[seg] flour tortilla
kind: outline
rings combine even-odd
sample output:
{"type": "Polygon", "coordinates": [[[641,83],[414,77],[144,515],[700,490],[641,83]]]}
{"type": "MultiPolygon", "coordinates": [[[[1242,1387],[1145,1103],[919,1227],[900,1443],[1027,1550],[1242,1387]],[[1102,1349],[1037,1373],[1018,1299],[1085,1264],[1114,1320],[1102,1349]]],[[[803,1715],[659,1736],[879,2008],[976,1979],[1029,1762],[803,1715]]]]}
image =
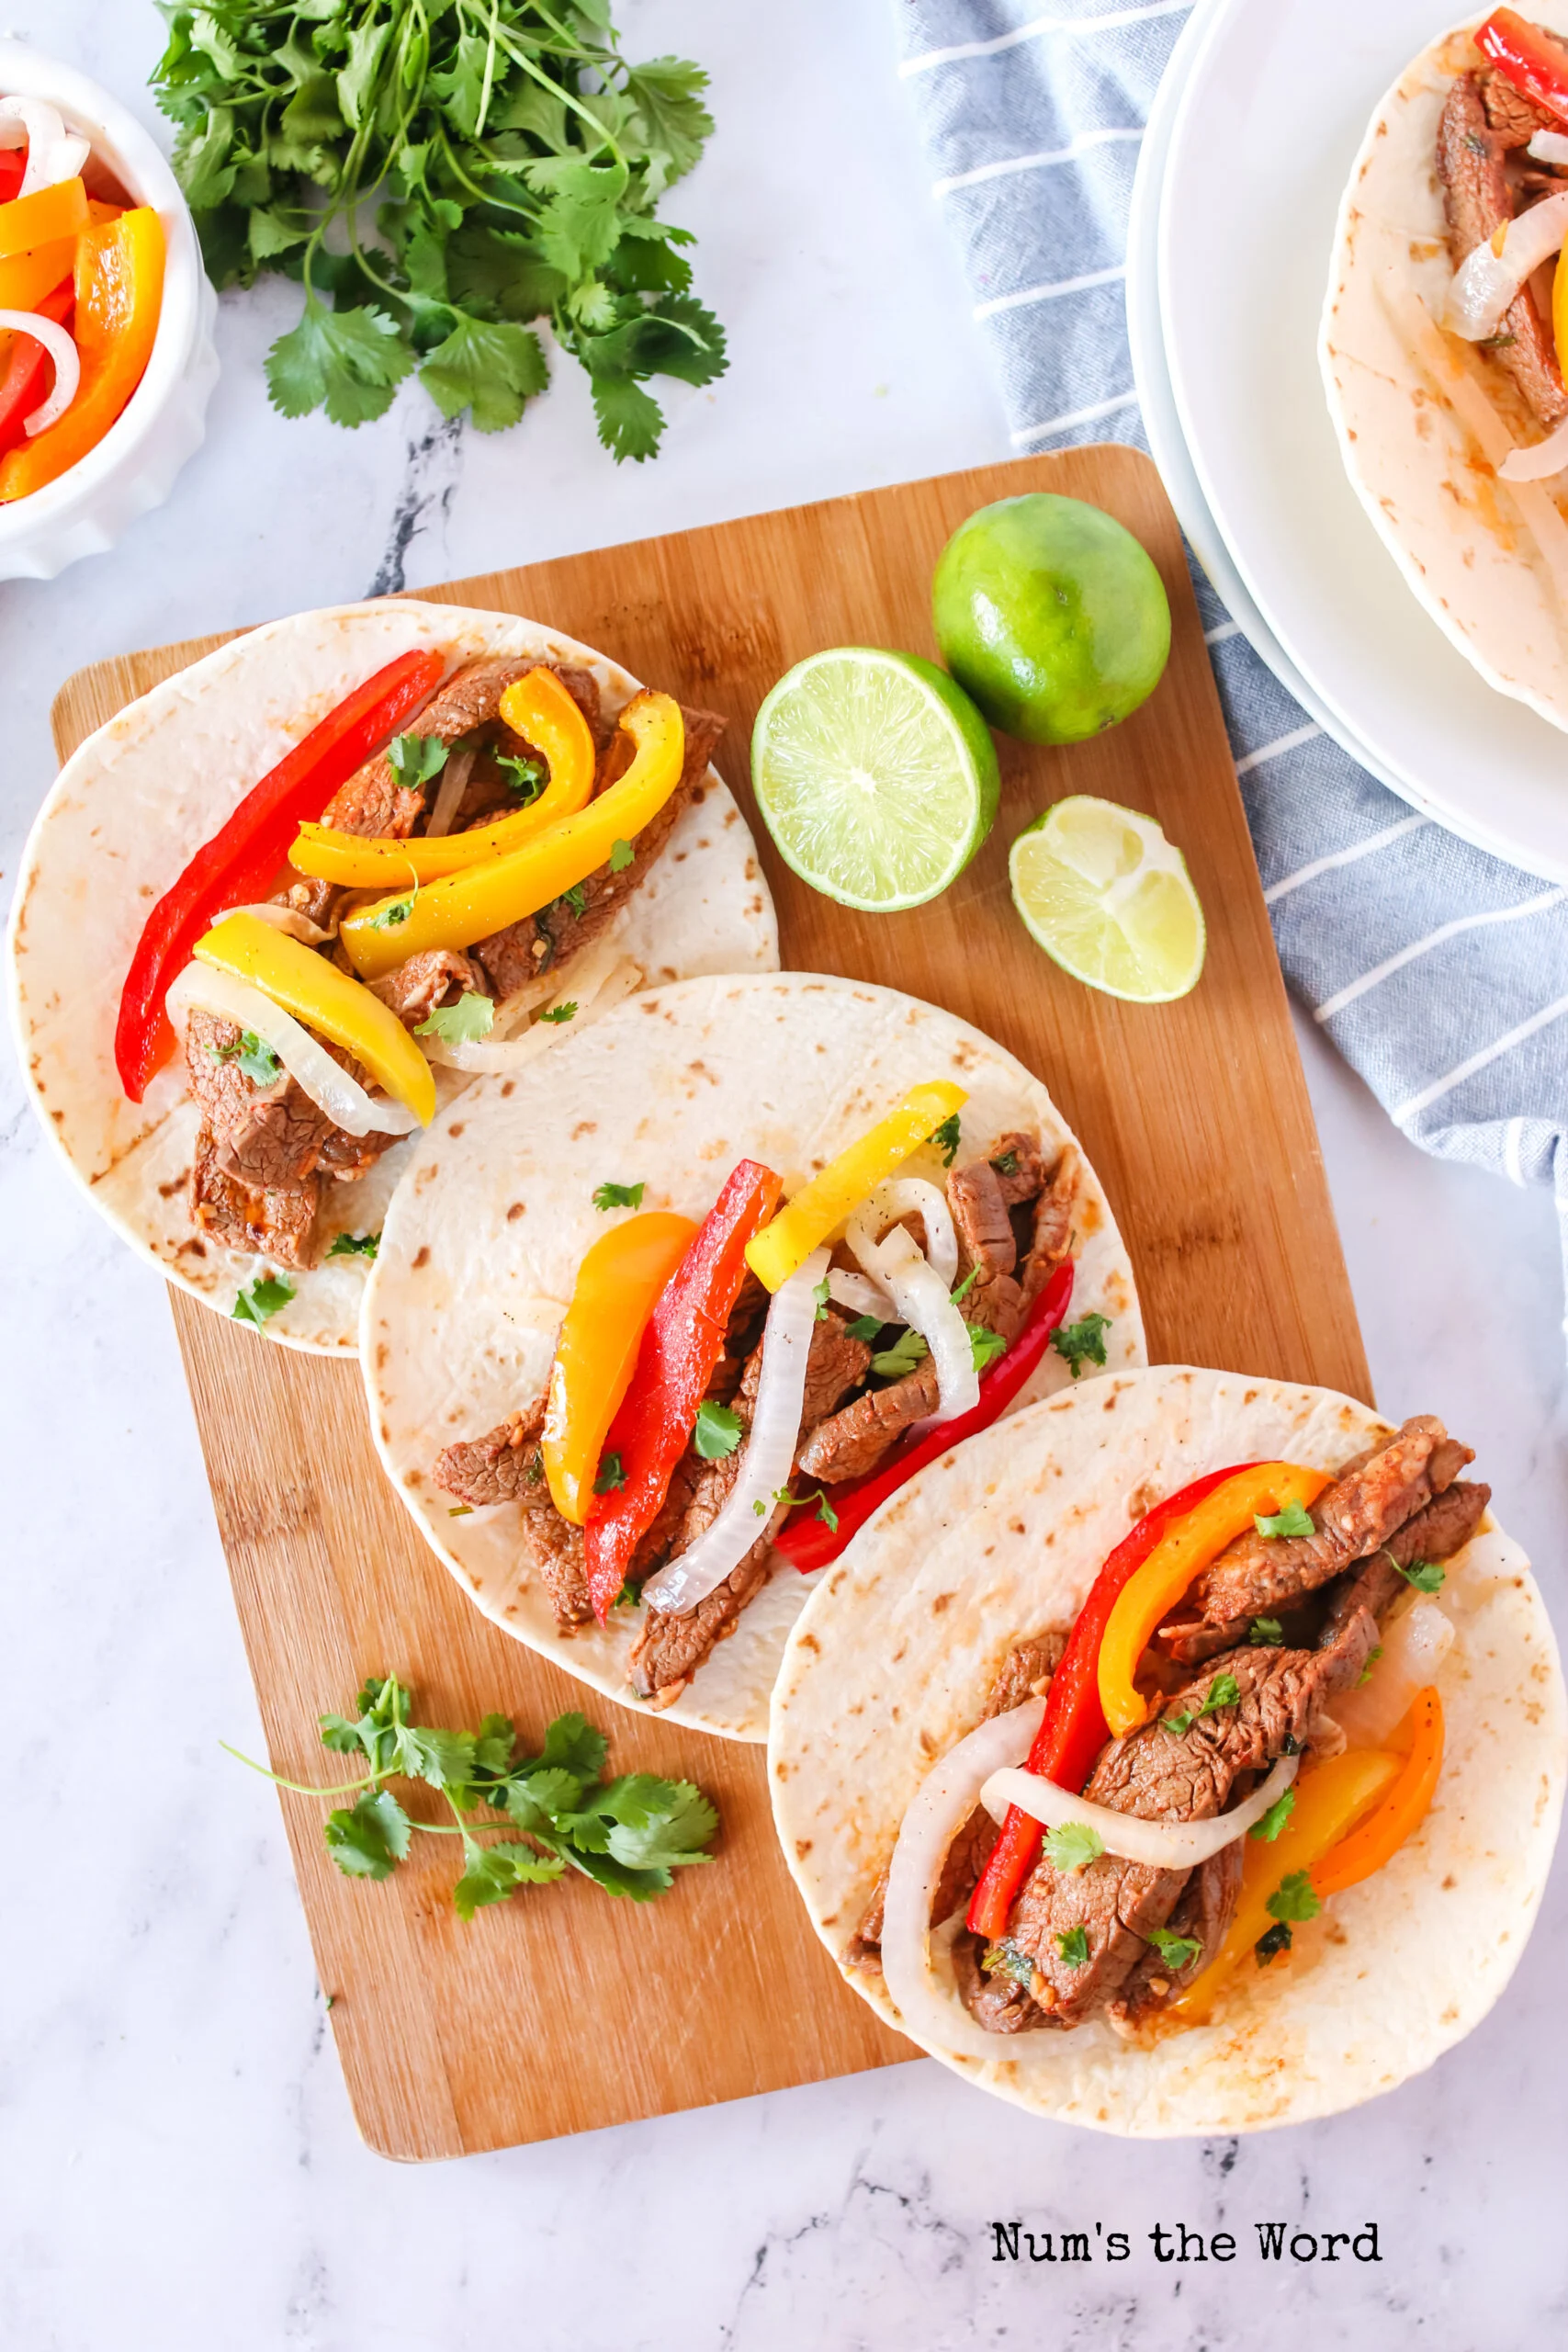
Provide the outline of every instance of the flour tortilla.
{"type": "MultiPolygon", "coordinates": [[[[1391,1430],[1364,1406],[1327,1390],[1179,1367],[1128,1374],[1048,1400],[924,1473],[874,1521],[823,1580],[794,1629],[773,1695],[768,1763],[774,1814],[785,1857],[819,1935],[849,1982],[893,2026],[901,2024],[879,1977],[843,1962],[910,1801],[930,1767],[976,1724],[990,1683],[1014,1640],[1072,1623],[1106,1555],[1153,1502],[1225,1462],[1281,1458],[1331,1470],[1391,1430]]],[[[1527,1558],[1487,1515],[1480,1533],[1446,1566],[1441,1600],[1458,1632],[1438,1679],[1448,1734],[1442,1774],[1426,1823],[1384,1868],[1298,1929],[1290,1966],[1238,1972],[1210,2023],[1143,2048],[1123,2043],[1104,2022],[1027,2037],[1044,2050],[1026,2063],[931,2053],[987,2090],[1038,2114],[1139,2138],[1240,2132],[1329,2115],[1397,2086],[1464,2037],[1496,2000],[1523,1951],[1554,1851],[1564,1780],[1564,1693],[1554,1637],[1527,1558]]]]}
{"type": "MultiPolygon", "coordinates": [[[[430,645],[446,651],[451,668],[480,655],[539,658],[592,671],[607,713],[621,709],[640,683],[607,658],[533,620],[442,604],[400,600],[360,603],[292,616],[246,633],[152,690],[88,739],[66,764],[40,811],[25,850],[9,939],[9,991],[21,1058],[39,1116],[96,1207],[137,1250],[191,1295],[227,1316],[238,1292],[267,1261],[197,1237],[186,1216],[186,1183],[198,1124],[180,1055],[157,1074],[140,1107],[123,1096],[112,1054],[118,998],[147,911],[262,775],[355,687],[403,650],[430,645]]],[[[777,970],[776,920],[748,829],[728,788],[711,769],[702,797],[682,812],[660,859],[631,898],[617,937],[650,983],[710,971],[777,970]]],[[[355,1352],[367,1262],[348,1257],[289,1273],[297,1296],[265,1326],[267,1337],[312,1352],[355,1352]]],[[[321,1188],[321,1250],[333,1232],[378,1229],[413,1147],[412,1140],[389,1150],[364,1179],[321,1188]]],[[[441,1100],[463,1091],[460,1073],[436,1073],[441,1100]]]]}
{"type": "MultiPolygon", "coordinates": [[[[553,1051],[530,1089],[483,1080],[422,1139],[389,1214],[366,1300],[362,1359],[373,1432],[392,1481],[434,1549],[491,1622],[612,1699],[643,1711],[625,1675],[643,1612],[614,1611],[610,1626],[558,1634],[547,1592],[523,1561],[514,1505],[457,1517],[431,1476],[438,1451],[457,1440],[481,1437],[541,1394],[583,1252],[614,1221],[592,1204],[600,1182],[643,1183],[642,1210],[672,1209],[701,1220],[735,1163],[751,1156],[778,1170],[790,1193],[921,1080],[951,1077],[969,1091],[961,1119],[962,1149],[970,1156],[1010,1126],[1040,1133],[1048,1158],[1074,1140],[1041,1082],[988,1038],[944,1012],[890,990],[840,979],[791,975],[695,979],[628,1000],[553,1051]]],[[[665,1715],[699,1729],[757,1743],[766,1738],[768,1698],[789,1628],[817,1581],[783,1564],[665,1715]]],[[[1144,1338],[1132,1269],[1101,1187],[1085,1160],[1075,1223],[1081,1242],[1070,1313],[1103,1312],[1110,1370],[1145,1363],[1144,1338]]],[[[1049,1350],[1022,1399],[1070,1385],[1068,1366],[1049,1350]]],[[[932,1148],[909,1164],[941,1181],[942,1159],[932,1148]]]]}
{"type": "MultiPolygon", "coordinates": [[[[1484,354],[1436,328],[1424,339],[1412,328],[1412,297],[1437,321],[1452,275],[1435,155],[1439,118],[1455,78],[1484,62],[1469,37],[1484,14],[1435,40],[1402,75],[1374,112],[1340,208],[1318,352],[1328,401],[1350,482],[1416,597],[1490,684],[1568,729],[1568,498],[1562,480],[1516,489],[1504,482],[1456,407],[1455,378],[1490,401],[1515,443],[1536,443],[1543,431],[1508,378],[1484,354]]],[[[1568,38],[1568,0],[1532,0],[1523,14],[1568,38]]]]}

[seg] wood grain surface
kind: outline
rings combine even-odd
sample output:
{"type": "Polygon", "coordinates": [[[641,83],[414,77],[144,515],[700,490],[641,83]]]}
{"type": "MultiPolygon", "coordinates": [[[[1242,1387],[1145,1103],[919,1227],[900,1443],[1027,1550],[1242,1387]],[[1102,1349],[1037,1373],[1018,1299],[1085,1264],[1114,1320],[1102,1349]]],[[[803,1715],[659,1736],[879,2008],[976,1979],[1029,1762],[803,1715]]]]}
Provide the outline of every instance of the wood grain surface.
{"type": "MultiPolygon", "coordinates": [[[[1177,525],[1152,464],[1110,446],[1044,456],[459,582],[423,595],[534,616],[595,645],[651,684],[726,713],[731,726],[716,762],[750,814],[747,747],[757,705],[785,666],[822,646],[855,640],[932,653],[928,588],[936,555],[958,521],[987,501],[1040,488],[1091,499],[1126,522],[1159,564],[1176,624],[1167,677],[1143,711],[1096,741],[1061,752],[1003,743],[1001,810],[988,844],[945,898],[901,916],[855,916],[809,893],[758,838],[779,909],[784,964],[890,984],[942,1003],[995,1035],[1044,1079],[1093,1158],[1130,1240],[1152,1356],[1325,1384],[1371,1400],[1368,1375],[1276,957],[1177,525]],[[1154,813],[1186,854],[1209,919],[1209,964],[1194,995],[1172,1007],[1127,1007],[1074,984],[1033,946],[1010,909],[1007,846],[1046,803],[1069,792],[1097,793],[1154,813]]],[[[388,1885],[344,1882],[321,1847],[319,1803],[282,1799],[322,1987],[360,2131],[385,2155],[418,2160],[508,2145],[840,2075],[913,2054],[842,1985],[809,1928],[772,1838],[761,1751],[673,1729],[593,1699],[590,1711],[612,1737],[611,1765],[697,1779],[718,1803],[724,1828],[717,1860],[647,1907],[612,1901],[581,1881],[534,1891],[463,1926],[450,1908],[451,1846],[430,1838],[388,1885]]],[[[581,1689],[484,1621],[423,1544],[376,1464],[354,1367],[288,1352],[170,1294],[273,1763],[296,1779],[334,1777],[315,1736],[318,1712],[345,1704],[365,1673],[393,1670],[416,1687],[422,1720],[457,1725],[500,1708],[533,1740],[581,1689]]],[[[222,640],[213,639],[103,662],[66,684],[53,714],[61,757],[131,698],[222,640]]],[[[266,1800],[235,1770],[234,1806],[266,1800]]]]}

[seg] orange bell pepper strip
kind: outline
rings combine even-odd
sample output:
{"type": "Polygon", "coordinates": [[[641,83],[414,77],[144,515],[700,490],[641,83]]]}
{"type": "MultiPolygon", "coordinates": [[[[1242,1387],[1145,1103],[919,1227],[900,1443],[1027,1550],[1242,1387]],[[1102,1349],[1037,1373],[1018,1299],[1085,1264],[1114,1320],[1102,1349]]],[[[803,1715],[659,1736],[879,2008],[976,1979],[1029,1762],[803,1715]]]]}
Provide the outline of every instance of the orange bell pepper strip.
{"type": "Polygon", "coordinates": [[[89,228],[91,218],[85,187],[79,175],[0,205],[0,258],[8,258],[65,238],[73,238],[89,228]]]}
{"type": "Polygon", "coordinates": [[[1273,1842],[1258,1838],[1256,1830],[1247,1838],[1242,1883],[1229,1928],[1212,1963],[1160,2011],[1161,2021],[1188,2026],[1204,2021],[1226,1980],[1276,1923],[1267,1905],[1286,1879],[1310,1873],[1313,1894],[1310,1911],[1319,1908],[1318,1868],[1382,1800],[1401,1777],[1401,1758],[1385,1750],[1352,1749],[1303,1770],[1293,1786],[1294,1802],[1284,1828],[1273,1842]]]}
{"type": "Polygon", "coordinates": [[[74,465],[104,438],[135,392],[151,357],[160,316],[164,261],[164,238],[157,212],[141,206],[80,235],[75,266],[75,338],[82,359],[82,380],[74,400],[56,423],[0,461],[0,502],[15,500],[43,488],[74,465]]]}
{"type": "Polygon", "coordinates": [[[399,841],[357,837],[312,823],[303,823],[288,862],[302,873],[348,887],[395,888],[412,881],[422,886],[511,850],[586,806],[592,795],[595,766],[594,742],[580,707],[554,672],[541,666],[513,683],[502,695],[500,713],[505,723],[545,756],[549,781],[538,799],[491,824],[457,834],[399,841]]]}
{"type": "Polygon", "coordinates": [[[1144,1721],[1149,1709],[1134,1685],[1142,1654],[1168,1610],[1230,1543],[1252,1527],[1256,1516],[1273,1516],[1293,1503],[1307,1507],[1330,1482],[1329,1474],[1281,1462],[1257,1464],[1215,1490],[1168,1532],[1120,1594],[1107,1622],[1100,1651],[1098,1675],[1101,1706],[1111,1736],[1123,1736],[1144,1721]]]}
{"type": "Polygon", "coordinates": [[[1411,1741],[1398,1777],[1375,1811],[1310,1870],[1314,1890],[1322,1900],[1360,1882],[1382,1867],[1414,1832],[1427,1813],[1440,1771],[1445,1744],[1445,1725],[1440,1698],[1434,1686],[1419,1691],[1396,1741],[1407,1726],[1411,1741]]]}
{"type": "Polygon", "coordinates": [[[356,970],[367,979],[377,978],[422,949],[467,947],[545,908],[606,864],[618,841],[630,841],[651,821],[680,783],[684,752],[684,727],[679,707],[670,696],[643,690],[626,706],[619,722],[635,744],[633,762],[623,776],[576,814],[561,819],[516,849],[471,865],[406,896],[378,901],[362,908],[340,924],[340,939],[356,970]]]}
{"type": "Polygon", "coordinates": [[[550,1373],[542,1440],[544,1465],[551,1497],[562,1516],[575,1525],[584,1525],[606,1434],[628,1388],[648,1319],[696,1231],[694,1221],[672,1212],[647,1212],[610,1229],[590,1247],[580,1266],[570,1303],[562,1324],[550,1373]]]}
{"type": "Polygon", "coordinates": [[[0,310],[37,311],[45,298],[73,276],[78,240],[73,236],[55,240],[23,254],[0,260],[0,310]]]}

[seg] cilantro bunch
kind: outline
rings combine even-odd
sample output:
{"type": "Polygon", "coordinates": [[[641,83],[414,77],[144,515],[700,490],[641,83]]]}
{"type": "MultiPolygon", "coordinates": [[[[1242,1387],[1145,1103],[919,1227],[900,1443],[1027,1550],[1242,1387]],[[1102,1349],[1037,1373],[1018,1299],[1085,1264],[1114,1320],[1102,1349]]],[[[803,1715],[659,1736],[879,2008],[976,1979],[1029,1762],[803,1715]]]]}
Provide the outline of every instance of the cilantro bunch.
{"type": "Polygon", "coordinates": [[[529,322],[547,319],[558,341],[588,369],[601,439],[619,461],[655,454],[665,419],[644,384],[655,375],[706,385],[726,368],[723,330],[690,291],[689,233],[655,217],[660,197],[696,163],[713,126],[701,96],[708,78],[697,65],[668,56],[628,66],[604,0],[215,0],[204,7],[158,0],[170,39],[152,78],[161,107],[178,127],[174,168],[195,216],[209,272],[220,288],[278,269],[304,285],[304,314],[267,356],[272,401],[291,417],[322,407],[334,422],[352,426],[382,414],[412,370],[447,418],[468,408],[482,432],[511,426],[548,379],[544,348],[529,322]]]}
{"type": "Polygon", "coordinates": [[[412,1722],[412,1693],[393,1677],[367,1679],[358,1695],[356,1718],[328,1713],[320,1718],[322,1743],[335,1752],[364,1757],[369,1771],[350,1783],[321,1789],[287,1780],[239,1757],[281,1786],[307,1795],[355,1795],[353,1805],[330,1812],[322,1831],[336,1865],[347,1876],[385,1880],[408,1855],[415,1833],[461,1837],[464,1870],[454,1890],[454,1905],[463,1919],[529,1885],[557,1881],[570,1866],[611,1893],[646,1902],[671,1886],[674,1869],[711,1860],[705,1849],[717,1828],[716,1812],[696,1787],[641,1773],[603,1780],[607,1740],[574,1712],[550,1723],[540,1755],[519,1757],[516,1728],[503,1714],[487,1714],[475,1732],[421,1727],[412,1722]],[[454,1817],[452,1826],[415,1820],[384,1782],[393,1777],[422,1781],[442,1793],[454,1817]],[[509,1828],[522,1834],[488,1844],[481,1838],[509,1828]]]}

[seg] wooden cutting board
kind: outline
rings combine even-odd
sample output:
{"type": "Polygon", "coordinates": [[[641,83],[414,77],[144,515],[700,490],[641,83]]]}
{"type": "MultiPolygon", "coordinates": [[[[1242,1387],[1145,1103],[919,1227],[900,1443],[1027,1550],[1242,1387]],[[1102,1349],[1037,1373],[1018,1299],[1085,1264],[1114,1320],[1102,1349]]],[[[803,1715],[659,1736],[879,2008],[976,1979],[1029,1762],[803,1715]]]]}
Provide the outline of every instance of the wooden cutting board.
{"type": "MultiPolygon", "coordinates": [[[[928,583],[945,537],[976,506],[1031,489],[1063,492],[1103,505],[1136,533],[1161,568],[1176,624],[1168,673],[1145,709],[1102,739],[1063,752],[1003,743],[1001,810],[987,846],[942,899],[901,916],[857,917],[810,893],[757,838],[779,909],[784,965],[891,984],[944,1005],[998,1037],[1046,1081],[1100,1170],[1133,1251],[1152,1356],[1322,1383],[1371,1400],[1369,1378],[1240,798],[1174,515],[1147,458],[1110,446],[1032,458],[455,582],[427,596],[534,616],[602,649],[644,679],[729,718],[717,764],[749,812],[747,743],[761,698],[790,662],[839,641],[932,651],[928,583]],[[1154,813],[1187,854],[1210,922],[1208,967],[1194,995],[1173,1007],[1128,1007],[1078,987],[1033,946],[1010,906],[1008,844],[1047,803],[1070,792],[1099,794],[1154,813]]],[[[429,1838],[387,1885],[344,1882],[323,1850],[319,1802],[281,1799],[320,1974],[358,2125],[373,2149],[409,2161],[491,2149],[845,2074],[914,2054],[844,1987],[811,1932],[772,1838],[762,1753],[621,1712],[590,1693],[588,1713],[611,1735],[611,1765],[696,1779],[717,1802],[724,1827],[718,1858],[651,1906],[612,1901],[581,1880],[528,1893],[464,1926],[451,1910],[449,1843],[429,1838]]],[[[355,1367],[272,1348],[175,1292],[170,1295],[272,1759],[290,1778],[341,1778],[316,1739],[317,1713],[346,1705],[364,1674],[394,1671],[415,1687],[422,1721],[458,1726],[499,1708],[532,1740],[581,1690],[483,1620],[425,1548],[377,1466],[355,1367]]],[[[126,703],[221,640],[214,638],[105,661],[70,679],[54,706],[61,757],[126,703]]],[[[236,1769],[233,1806],[266,1801],[236,1769]]]]}

